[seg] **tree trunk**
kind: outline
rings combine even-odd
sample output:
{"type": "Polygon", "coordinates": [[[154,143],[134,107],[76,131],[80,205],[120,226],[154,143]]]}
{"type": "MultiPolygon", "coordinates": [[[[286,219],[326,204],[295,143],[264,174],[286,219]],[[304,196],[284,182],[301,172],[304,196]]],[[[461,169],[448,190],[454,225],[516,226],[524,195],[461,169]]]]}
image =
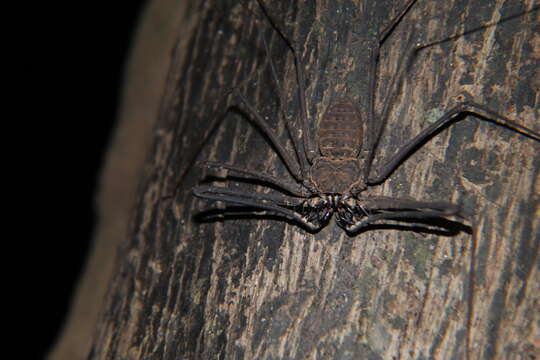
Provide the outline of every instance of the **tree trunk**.
{"type": "MultiPolygon", "coordinates": [[[[420,224],[387,222],[370,226],[356,236],[349,236],[333,222],[317,234],[310,234],[287,219],[267,214],[240,215],[225,211],[223,206],[194,198],[191,189],[211,174],[197,163],[209,159],[286,178],[291,176],[265,136],[244,115],[226,110],[240,102],[227,91],[235,86],[269,123],[291,154],[293,150],[280,109],[297,130],[300,116],[294,63],[285,43],[265,21],[255,1],[211,0],[188,10],[189,17],[198,21],[188,49],[176,48],[173,59],[185,56],[186,62],[172,62],[160,112],[152,154],[148,159],[128,237],[119,250],[118,261],[89,359],[442,359],[526,358],[538,354],[540,207],[540,143],[473,116],[444,130],[408,158],[382,185],[369,188],[369,194],[461,203],[472,215],[468,221],[446,223],[444,229],[420,224]],[[266,38],[281,83],[274,84],[262,38],[266,38]],[[280,104],[278,90],[282,87],[287,104],[280,104]]],[[[531,11],[534,0],[505,1],[451,0],[444,2],[419,0],[383,44],[377,75],[376,114],[380,114],[385,101],[391,101],[390,115],[375,159],[374,170],[383,165],[398,148],[458,102],[468,98],[539,131],[539,62],[538,11],[531,11]],[[389,94],[389,83],[399,61],[415,43],[425,44],[403,75],[398,94],[389,94]]],[[[375,34],[394,17],[406,1],[266,1],[268,12],[300,52],[305,72],[309,119],[314,128],[331,101],[345,95],[357,103],[365,120],[368,107],[370,49],[376,45],[375,34]]],[[[266,193],[268,187],[227,180],[222,185],[266,193]]]]}

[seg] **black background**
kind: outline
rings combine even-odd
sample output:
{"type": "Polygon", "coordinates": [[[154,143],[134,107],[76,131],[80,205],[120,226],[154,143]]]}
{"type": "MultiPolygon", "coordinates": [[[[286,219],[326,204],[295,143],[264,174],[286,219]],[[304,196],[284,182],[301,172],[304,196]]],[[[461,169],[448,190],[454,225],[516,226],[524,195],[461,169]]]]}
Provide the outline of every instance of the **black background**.
{"type": "Polygon", "coordinates": [[[28,299],[29,305],[18,304],[23,316],[16,321],[24,328],[25,346],[22,352],[30,352],[29,357],[18,353],[18,358],[41,359],[47,354],[62,328],[76,283],[85,263],[95,225],[95,196],[98,179],[115,125],[119,105],[124,69],[138,22],[144,8],[144,1],[131,1],[109,7],[104,3],[87,3],[40,10],[35,9],[36,23],[29,34],[21,38],[22,49],[28,62],[21,61],[30,86],[21,92],[24,100],[19,112],[29,121],[19,123],[33,145],[27,161],[23,159],[30,182],[22,192],[33,201],[23,201],[24,224],[21,228],[20,254],[30,253],[24,264],[28,261],[30,271],[22,276],[18,285],[22,287],[16,299],[28,299]]]}

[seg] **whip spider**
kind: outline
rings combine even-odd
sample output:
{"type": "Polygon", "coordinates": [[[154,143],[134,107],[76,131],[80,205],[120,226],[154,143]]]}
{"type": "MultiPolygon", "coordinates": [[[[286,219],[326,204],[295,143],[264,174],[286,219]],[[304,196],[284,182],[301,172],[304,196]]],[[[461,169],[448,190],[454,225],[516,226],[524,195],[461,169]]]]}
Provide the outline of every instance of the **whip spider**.
{"type": "MultiPolygon", "coordinates": [[[[396,71],[392,78],[389,94],[386,98],[380,114],[374,111],[377,67],[381,46],[418,0],[409,0],[392,20],[377,35],[376,46],[370,50],[368,106],[361,112],[351,100],[344,97],[331,102],[322,116],[315,134],[311,131],[308,119],[304,69],[297,49],[271,17],[264,5],[258,0],[259,7],[265,19],[287,45],[294,58],[297,87],[300,104],[300,124],[302,139],[290,136],[295,153],[289,153],[260,114],[237,89],[232,90],[251,115],[250,119],[270,141],[292,176],[293,180],[282,179],[272,175],[219,162],[205,162],[206,167],[227,170],[237,178],[258,181],[272,185],[281,190],[282,194],[265,194],[257,192],[248,192],[209,185],[201,185],[194,188],[193,193],[196,197],[253,208],[289,218],[310,231],[318,231],[328,224],[332,216],[336,216],[337,224],[349,233],[356,233],[365,226],[379,220],[409,220],[417,221],[453,216],[466,217],[460,206],[446,201],[429,202],[380,196],[364,196],[363,192],[369,187],[383,183],[398,166],[430,138],[437,135],[441,128],[449,126],[467,118],[471,114],[482,120],[498,124],[540,142],[540,134],[531,130],[480,104],[468,101],[457,104],[406,143],[377,170],[372,165],[383,129],[389,115],[389,108],[402,71],[396,71]]],[[[274,63],[270,59],[270,66],[274,81],[279,85],[274,63]]],[[[287,121],[286,125],[290,135],[295,126],[287,121]]],[[[281,104],[285,104],[283,92],[279,91],[281,104]]],[[[403,69],[409,61],[404,60],[399,68],[403,69]]],[[[405,58],[411,59],[415,52],[411,51],[405,58]]],[[[270,56],[267,44],[263,37],[267,55],[270,56]]]]}

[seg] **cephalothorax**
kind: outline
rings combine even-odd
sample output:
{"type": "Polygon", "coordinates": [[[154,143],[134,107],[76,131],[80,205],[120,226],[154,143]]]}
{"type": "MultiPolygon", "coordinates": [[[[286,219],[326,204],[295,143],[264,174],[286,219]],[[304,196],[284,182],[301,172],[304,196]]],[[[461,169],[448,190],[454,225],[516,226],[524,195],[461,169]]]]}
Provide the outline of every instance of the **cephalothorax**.
{"type": "MultiPolygon", "coordinates": [[[[308,122],[303,69],[296,49],[272,20],[262,3],[258,0],[264,16],[286,43],[294,56],[300,104],[302,140],[291,137],[295,151],[293,155],[287,152],[259,113],[252,107],[238,90],[234,92],[253,116],[250,120],[265,134],[279,154],[295,181],[281,179],[271,175],[217,162],[205,162],[208,167],[228,170],[245,179],[255,179],[281,189],[282,194],[266,194],[255,192],[247,192],[212,186],[198,186],[193,189],[194,195],[201,198],[251,207],[279,214],[296,221],[311,231],[316,231],[327,225],[332,216],[336,216],[337,223],[348,232],[355,233],[367,224],[383,219],[401,220],[406,219],[424,219],[463,215],[459,206],[446,202],[425,202],[408,199],[377,196],[363,196],[362,193],[367,187],[383,183],[402,161],[444,126],[462,120],[467,113],[481,115],[480,119],[497,123],[539,142],[540,134],[533,131],[481,105],[471,102],[463,102],[455,106],[405,144],[377,171],[373,171],[372,164],[376,149],[389,112],[388,103],[395,91],[399,71],[394,75],[382,113],[377,116],[374,110],[375,76],[380,46],[417,0],[409,0],[394,19],[378,34],[376,47],[372,48],[370,57],[368,106],[362,113],[350,99],[343,97],[331,102],[320,120],[317,136],[313,136],[308,122]]],[[[274,65],[270,62],[274,81],[279,85],[274,65]]],[[[281,104],[285,103],[283,94],[279,92],[281,104]]],[[[290,133],[292,124],[286,123],[290,133]]],[[[414,51],[404,58],[409,59],[414,51]]]]}

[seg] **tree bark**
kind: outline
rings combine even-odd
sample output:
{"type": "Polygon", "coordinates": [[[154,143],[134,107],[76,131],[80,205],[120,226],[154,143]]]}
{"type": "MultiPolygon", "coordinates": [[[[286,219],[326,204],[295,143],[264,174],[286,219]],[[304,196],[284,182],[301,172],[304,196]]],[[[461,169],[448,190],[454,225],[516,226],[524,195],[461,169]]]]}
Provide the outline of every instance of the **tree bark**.
{"type": "Polygon", "coordinates": [[[133,37],[133,44],[125,66],[123,88],[114,135],[113,141],[107,152],[106,160],[99,181],[99,189],[96,199],[98,222],[94,231],[93,243],[82,275],[77,285],[63,330],[58,334],[57,341],[46,356],[50,360],[79,360],[86,359],[89,353],[103,300],[113,273],[114,264],[119,243],[125,239],[130,214],[135,202],[135,194],[144,164],[153,141],[152,130],[155,124],[164,86],[171,60],[170,53],[173,46],[181,47],[190,38],[178,37],[178,28],[189,34],[192,24],[183,18],[184,8],[188,7],[185,1],[169,0],[148,0],[139,21],[137,30],[133,37]]]}
{"type": "MultiPolygon", "coordinates": [[[[539,320],[538,303],[540,224],[540,143],[473,116],[447,128],[414,153],[382,185],[370,188],[369,194],[461,203],[473,215],[463,224],[449,221],[447,233],[431,226],[390,222],[374,225],[355,236],[348,236],[334,223],[313,235],[285,219],[271,215],[236,216],[215,204],[193,198],[190,190],[210,174],[196,163],[209,159],[290,179],[290,174],[268,141],[246,117],[226,109],[240,103],[226,92],[235,86],[263,116],[292,154],[280,105],[297,130],[300,113],[293,59],[285,44],[263,18],[255,1],[212,0],[188,9],[188,16],[198,20],[187,50],[176,47],[159,116],[154,145],[139,190],[139,196],[128,235],[120,249],[117,264],[89,359],[390,359],[409,358],[458,359],[527,358],[538,354],[539,320]],[[273,81],[262,38],[268,41],[280,80],[279,88],[273,81]],[[283,88],[287,104],[279,104],[278,89],[283,88]]],[[[505,1],[453,0],[442,2],[419,0],[383,45],[377,74],[376,111],[379,115],[385,101],[391,101],[391,112],[374,162],[377,170],[398,148],[459,101],[470,98],[539,132],[539,12],[533,9],[534,0],[505,1]],[[399,62],[414,43],[425,44],[403,76],[398,94],[389,94],[389,81],[399,62]]],[[[305,91],[311,123],[314,129],[329,102],[345,95],[357,103],[365,120],[368,107],[369,49],[376,46],[375,36],[397,13],[406,1],[350,1],[265,1],[270,15],[300,52],[307,79],[305,91]]],[[[222,185],[262,192],[268,187],[227,181],[222,185]]]]}

